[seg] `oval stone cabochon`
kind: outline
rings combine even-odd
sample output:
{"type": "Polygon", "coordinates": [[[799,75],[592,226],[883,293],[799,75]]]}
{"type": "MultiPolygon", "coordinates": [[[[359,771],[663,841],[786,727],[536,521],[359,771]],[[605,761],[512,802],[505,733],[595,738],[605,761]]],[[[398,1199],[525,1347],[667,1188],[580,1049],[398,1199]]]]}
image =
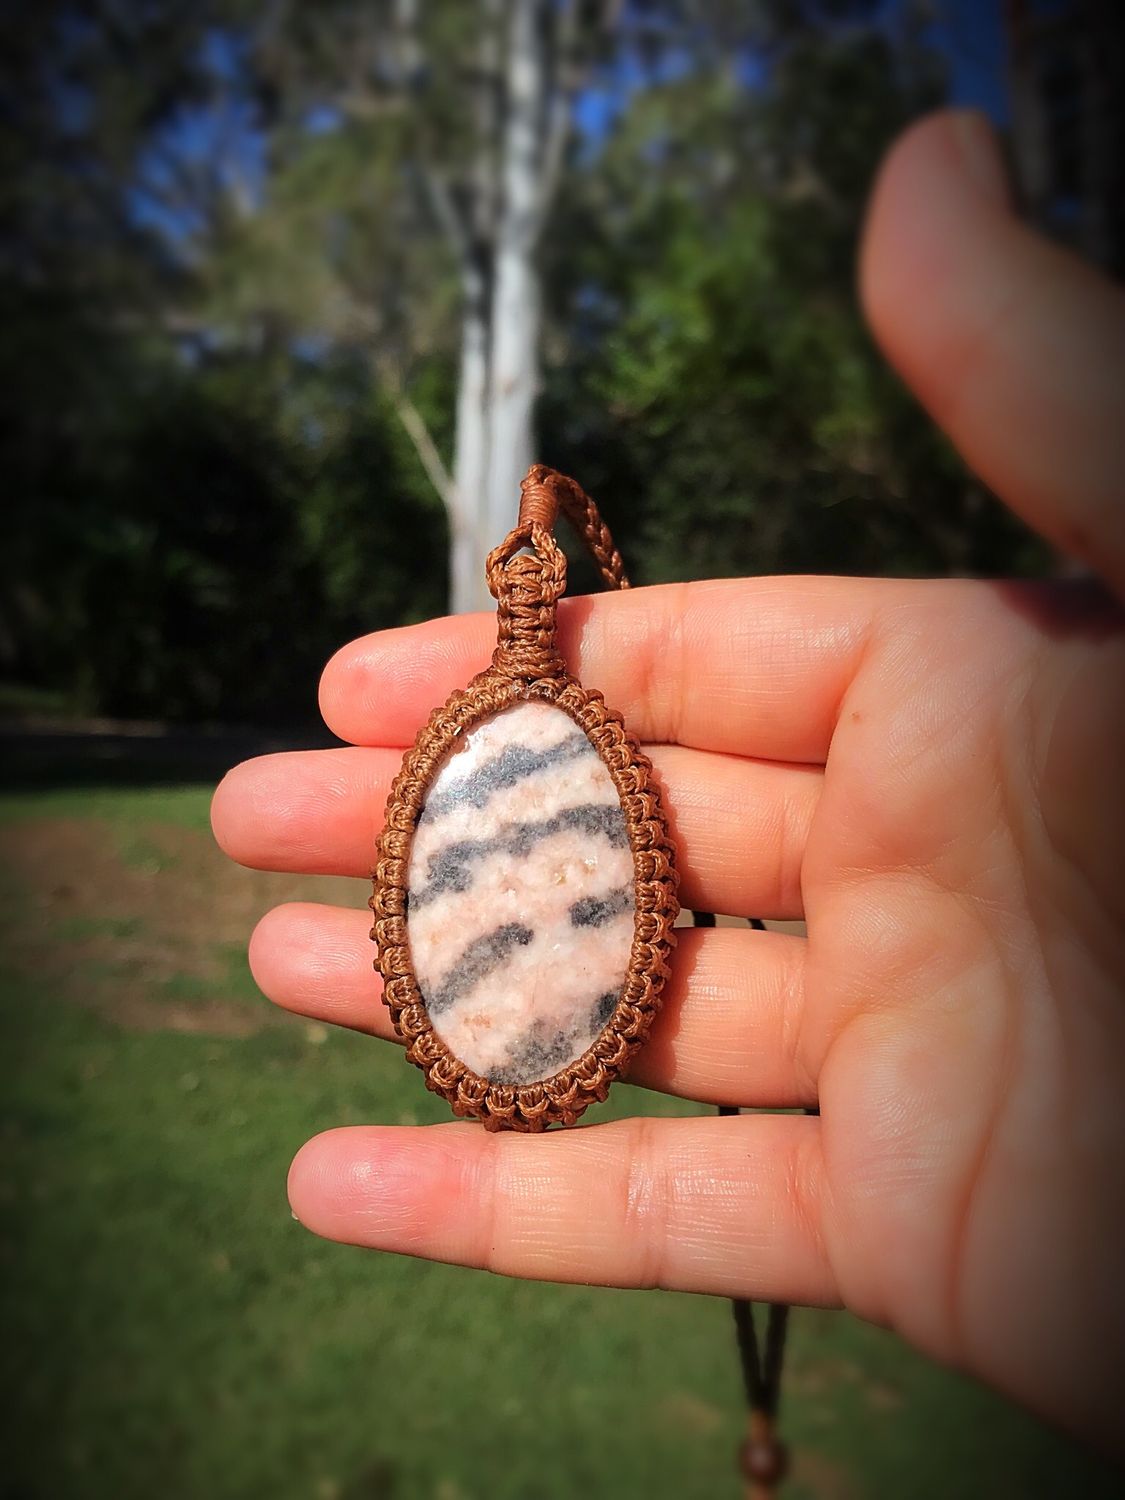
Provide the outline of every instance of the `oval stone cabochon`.
{"type": "Polygon", "coordinates": [[[473,725],[444,759],[426,792],[412,844],[408,875],[407,933],[415,974],[435,1031],[452,1053],[480,1076],[494,1083],[525,1084],[547,1079],[580,1057],[605,1027],[616,1007],[629,963],[635,916],[634,866],[622,806],[609,772],[584,732],[563,710],[543,702],[521,702],[473,725]]]}

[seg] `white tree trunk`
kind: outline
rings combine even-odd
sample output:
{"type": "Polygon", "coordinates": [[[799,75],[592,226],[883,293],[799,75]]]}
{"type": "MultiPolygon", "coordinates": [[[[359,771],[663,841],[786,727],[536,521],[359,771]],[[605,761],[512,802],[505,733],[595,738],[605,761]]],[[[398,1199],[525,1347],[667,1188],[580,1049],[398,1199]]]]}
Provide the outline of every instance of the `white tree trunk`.
{"type": "Polygon", "coordinates": [[[485,537],[484,500],[488,475],[488,449],[489,345],[488,305],[483,273],[478,269],[466,273],[455,423],[452,502],[449,507],[450,535],[450,609],[456,614],[489,607],[491,601],[483,573],[488,548],[496,544],[485,537]]]}
{"type": "Polygon", "coordinates": [[[502,203],[495,250],[491,321],[488,475],[482,519],[485,531],[484,548],[494,546],[515,523],[521,479],[534,456],[533,412],[539,384],[538,351],[540,288],[534,254],[538,231],[544,119],[543,96],[547,83],[542,0],[513,0],[506,68],[506,104],[501,143],[502,203]]]}
{"type": "Polygon", "coordinates": [[[515,523],[519,498],[519,484],[534,458],[533,414],[538,387],[539,286],[530,255],[522,249],[504,248],[498,257],[494,315],[488,477],[484,511],[489,544],[494,546],[515,523]]]}

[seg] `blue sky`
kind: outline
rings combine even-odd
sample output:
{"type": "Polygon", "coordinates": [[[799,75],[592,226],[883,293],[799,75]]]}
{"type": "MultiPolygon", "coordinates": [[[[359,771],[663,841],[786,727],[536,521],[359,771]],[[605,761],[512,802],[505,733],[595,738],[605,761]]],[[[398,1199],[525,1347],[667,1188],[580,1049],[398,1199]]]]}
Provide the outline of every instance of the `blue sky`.
{"type": "MultiPolygon", "coordinates": [[[[239,94],[239,48],[221,36],[213,36],[206,47],[206,64],[221,85],[218,100],[207,107],[185,108],[165,130],[159,146],[142,161],[142,179],[131,194],[129,209],[137,223],[153,228],[184,249],[198,225],[182,207],[170,212],[160,190],[169,170],[162,158],[169,153],[187,163],[219,165],[222,175],[239,180],[252,194],[264,185],[264,153],[247,103],[239,94]]],[[[951,103],[983,109],[1000,126],[1008,120],[1001,0],[938,0],[928,35],[937,49],[945,55],[949,64],[951,103]]],[[[625,65],[607,86],[589,89],[579,98],[576,111],[578,128],[595,143],[643,80],[641,71],[625,65]]],[[[330,111],[320,110],[308,122],[312,130],[332,129],[335,123],[330,111]]],[[[882,12],[891,26],[903,7],[903,0],[887,0],[882,12]]],[[[667,60],[664,71],[676,71],[675,57],[667,60]]]]}
{"type": "MultiPolygon", "coordinates": [[[[998,126],[1006,123],[1009,116],[1006,83],[1002,0],[939,0],[933,7],[935,19],[927,31],[932,44],[946,57],[950,71],[950,103],[984,110],[998,126]]],[[[632,90],[644,83],[642,72],[625,67],[608,88],[588,90],[578,101],[576,111],[579,128],[594,139],[604,133],[632,90]]],[[[903,9],[902,0],[887,0],[881,11],[890,26],[903,9]]],[[[753,68],[750,62],[745,70],[747,82],[753,84],[753,68]]]]}
{"type": "Polygon", "coordinates": [[[952,103],[984,109],[998,124],[1006,123],[1009,116],[1006,83],[1002,6],[999,0],[944,0],[939,8],[940,18],[933,27],[935,44],[949,57],[951,69],[952,103]]]}

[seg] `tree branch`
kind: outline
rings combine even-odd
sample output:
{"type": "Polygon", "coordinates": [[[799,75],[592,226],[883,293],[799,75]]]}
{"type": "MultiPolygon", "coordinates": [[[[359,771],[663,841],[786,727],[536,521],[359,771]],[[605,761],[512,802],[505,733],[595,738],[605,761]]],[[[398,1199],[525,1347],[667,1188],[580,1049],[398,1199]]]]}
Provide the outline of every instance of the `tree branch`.
{"type": "Polygon", "coordinates": [[[449,514],[452,523],[457,520],[458,500],[453,479],[444,463],[422,415],[407,393],[400,376],[391,361],[376,356],[376,367],[380,379],[390,394],[396,413],[413,445],[426,474],[449,514]]]}
{"type": "Polygon", "coordinates": [[[478,244],[484,245],[494,233],[499,214],[498,171],[502,120],[505,106],[502,69],[501,40],[503,17],[503,0],[481,0],[476,83],[473,102],[476,144],[472,167],[473,199],[471,205],[472,231],[478,244]]]}
{"type": "MultiPolygon", "coordinates": [[[[537,238],[542,232],[556,197],[563,172],[566,150],[571,134],[574,97],[590,73],[589,60],[584,66],[580,61],[580,21],[578,0],[564,0],[555,13],[554,61],[552,84],[544,125],[544,135],[540,160],[540,179],[537,201],[535,232],[537,238]]],[[[614,0],[606,0],[601,9],[599,28],[604,31],[612,29],[619,19],[620,5],[614,0]]]]}
{"type": "Polygon", "coordinates": [[[474,261],[474,245],[469,217],[460,207],[448,180],[430,163],[422,161],[419,167],[423,186],[433,215],[458,261],[463,277],[474,261]]]}
{"type": "MultiPolygon", "coordinates": [[[[475,252],[472,206],[461,203],[448,178],[427,159],[425,136],[429,133],[423,130],[418,169],[427,202],[460,267],[464,282],[472,271],[475,252]]],[[[393,17],[397,81],[409,99],[415,100],[426,88],[426,60],[418,34],[418,0],[394,0],[393,17]]]]}

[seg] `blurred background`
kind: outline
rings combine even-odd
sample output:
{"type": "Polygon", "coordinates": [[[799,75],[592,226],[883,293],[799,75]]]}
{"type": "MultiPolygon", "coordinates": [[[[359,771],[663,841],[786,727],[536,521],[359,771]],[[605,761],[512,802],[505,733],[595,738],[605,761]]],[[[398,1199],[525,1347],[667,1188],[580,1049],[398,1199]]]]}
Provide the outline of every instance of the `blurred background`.
{"type": "MultiPolygon", "coordinates": [[[[822,0],[317,0],[14,0],[0,8],[0,364],[7,531],[0,557],[0,728],[4,752],[0,1005],[6,1084],[1,1182],[3,1500],[128,1496],[495,1499],[534,1496],[734,1496],[743,1410],[728,1307],[710,1299],[516,1284],[317,1243],[290,1220],[283,1189],[287,1162],[306,1136],[336,1123],[444,1118],[394,1051],[272,1011],[248,978],[244,945],[257,915],[284,898],[364,903],[358,883],[257,875],[227,865],[206,832],[210,788],[227,765],[263,749],[328,742],[315,720],[316,682],[326,656],[356,633],[484,604],[482,558],[511,525],[520,474],[534,456],[576,475],[598,500],[638,581],[777,571],[1034,575],[1058,564],[963,468],[874,353],[854,302],[855,252],[864,203],[882,152],[908,121],[944,102],[983,108],[1005,138],[1025,214],[1115,275],[1125,271],[1121,58],[1114,0],[822,0]]],[[[792,1497],[1116,1494],[1099,1463],[1011,1407],[842,1315],[795,1316],[782,1426],[797,1450],[792,1497]]],[[[598,1114],[691,1111],[624,1087],[598,1114]]]]}

